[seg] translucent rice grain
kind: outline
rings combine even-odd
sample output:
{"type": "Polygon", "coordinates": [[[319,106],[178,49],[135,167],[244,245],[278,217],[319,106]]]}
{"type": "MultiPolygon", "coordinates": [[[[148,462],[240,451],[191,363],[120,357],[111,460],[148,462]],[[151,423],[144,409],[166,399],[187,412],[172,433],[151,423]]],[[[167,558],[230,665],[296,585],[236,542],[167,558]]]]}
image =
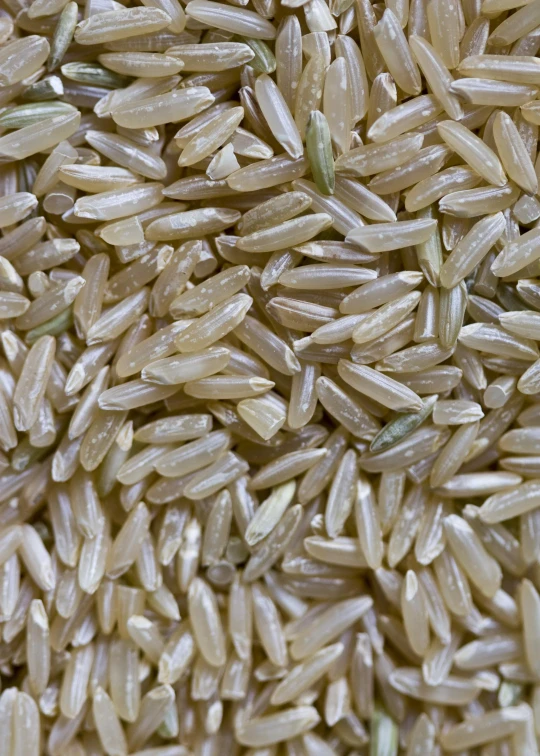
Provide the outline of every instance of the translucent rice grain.
{"type": "Polygon", "coordinates": [[[442,738],[446,748],[458,750],[469,746],[482,745],[510,735],[516,730],[518,723],[522,721],[523,715],[518,706],[497,710],[473,718],[474,727],[463,724],[454,727],[442,738]]]}
{"type": "Polygon", "coordinates": [[[273,705],[282,705],[290,702],[297,698],[304,691],[316,682],[340,656],[344,648],[342,644],[336,643],[317,652],[307,661],[294,667],[288,674],[279,684],[272,695],[271,701],[273,705]]]}
{"type": "Polygon", "coordinates": [[[357,484],[356,499],[354,506],[356,525],[360,544],[368,564],[373,570],[381,567],[383,546],[382,541],[382,535],[378,511],[376,506],[374,494],[372,489],[365,479],[361,478],[357,484]]]}
{"type": "Polygon", "coordinates": [[[161,683],[168,683],[172,684],[178,680],[189,664],[193,660],[195,652],[195,646],[192,634],[184,624],[181,624],[168,640],[159,663],[159,676],[158,678],[161,683]]]}
{"type": "Polygon", "coordinates": [[[137,716],[140,704],[140,682],[138,676],[138,668],[139,658],[137,649],[131,641],[117,639],[112,645],[110,653],[110,693],[117,713],[120,718],[128,722],[133,722],[137,716]],[[126,680],[130,682],[129,686],[125,684],[126,680]]]}
{"type": "Polygon", "coordinates": [[[295,538],[297,530],[299,526],[303,510],[301,505],[294,505],[285,514],[281,521],[258,549],[253,552],[246,566],[244,573],[244,580],[247,582],[253,582],[263,575],[279,558],[286,549],[291,541],[295,538]]]}
{"type": "Polygon", "coordinates": [[[409,42],[412,52],[434,95],[443,107],[446,113],[453,119],[460,119],[463,115],[463,109],[457,97],[451,93],[450,88],[453,82],[453,78],[439,53],[430,43],[420,36],[410,35],[409,42]]]}
{"type": "Polygon", "coordinates": [[[94,648],[91,644],[74,650],[66,668],[64,673],[60,695],[60,710],[67,718],[73,718],[78,714],[85,702],[87,697],[87,690],[88,682],[94,657],[94,648]]]}
{"type": "Polygon", "coordinates": [[[161,193],[162,185],[157,183],[147,183],[121,189],[96,194],[91,197],[85,197],[76,201],[74,208],[74,212],[77,217],[104,221],[113,220],[146,210],[158,204],[163,198],[161,193]]]}
{"type": "Polygon", "coordinates": [[[210,512],[209,517],[202,546],[202,563],[208,565],[217,562],[225,550],[229,536],[230,525],[232,517],[232,507],[230,495],[226,490],[220,494],[210,512]]]}
{"type": "Polygon", "coordinates": [[[13,731],[13,744],[12,753],[17,755],[28,754],[31,756],[35,756],[39,753],[40,745],[41,728],[38,708],[36,702],[27,694],[19,691],[14,706],[12,723],[13,731]]]}
{"type": "Polygon", "coordinates": [[[525,85],[478,78],[480,79],[462,79],[455,82],[451,87],[451,92],[461,97],[467,102],[476,105],[495,105],[502,106],[523,105],[527,103],[535,93],[533,87],[525,85]]]}
{"type": "Polygon", "coordinates": [[[317,627],[310,637],[299,637],[294,640],[291,647],[291,655],[296,660],[302,660],[317,651],[349,627],[369,610],[372,604],[371,600],[367,597],[360,597],[338,602],[319,616],[317,627]]]}
{"type": "Polygon", "coordinates": [[[342,202],[366,218],[376,221],[396,221],[395,214],[388,204],[360,183],[342,176],[338,176],[335,182],[335,193],[337,198],[342,202]]]}
{"type": "Polygon", "coordinates": [[[355,436],[369,440],[379,431],[379,424],[351,397],[330,379],[322,377],[317,380],[316,391],[319,400],[330,415],[340,421],[343,426],[355,436]]]}
{"type": "Polygon", "coordinates": [[[56,346],[55,338],[48,336],[42,336],[31,348],[27,356],[15,390],[13,401],[14,422],[17,430],[29,430],[37,418],[40,403],[45,393],[47,383],[52,367],[56,346]]]}
{"type": "Polygon", "coordinates": [[[300,135],[287,105],[277,86],[267,74],[264,74],[257,79],[255,86],[256,97],[263,114],[274,136],[292,157],[294,159],[301,157],[303,152],[300,135]]]}
{"type": "Polygon", "coordinates": [[[121,755],[127,753],[127,745],[125,737],[113,703],[107,693],[103,688],[99,687],[94,692],[92,704],[92,710],[98,733],[102,746],[107,752],[121,755]]]}
{"type": "Polygon", "coordinates": [[[133,749],[144,745],[148,739],[160,725],[169,706],[175,699],[175,695],[173,690],[170,686],[162,685],[154,688],[147,693],[141,701],[141,706],[137,720],[128,727],[127,738],[129,748],[133,749]]]}
{"type": "Polygon", "coordinates": [[[41,239],[45,232],[46,224],[44,218],[39,217],[29,219],[14,229],[4,234],[0,242],[0,254],[8,260],[31,249],[41,239]]]}
{"type": "Polygon", "coordinates": [[[345,567],[365,568],[368,565],[361,549],[359,539],[342,536],[329,540],[323,538],[319,536],[314,536],[304,539],[304,547],[309,555],[324,563],[339,565],[345,567]]]}
{"type": "Polygon", "coordinates": [[[409,570],[404,578],[402,588],[401,601],[405,630],[409,641],[414,651],[422,657],[426,652],[429,642],[429,629],[427,612],[425,607],[423,591],[422,587],[419,583],[414,571],[409,570]]]}
{"type": "Polygon", "coordinates": [[[280,402],[276,402],[270,393],[260,398],[254,399],[246,398],[241,400],[237,406],[238,414],[260,437],[266,441],[274,437],[285,423],[287,414],[286,407],[280,402]]]}
{"type": "Polygon", "coordinates": [[[179,72],[183,67],[182,62],[176,59],[162,54],[156,53],[132,52],[134,53],[110,53],[99,56],[100,63],[111,70],[124,75],[130,75],[135,76],[143,73],[148,77],[157,77],[173,75],[179,72]]]}
{"type": "Polygon", "coordinates": [[[486,499],[479,512],[480,519],[485,522],[490,524],[503,521],[519,514],[523,514],[533,509],[537,506],[536,502],[539,493],[538,486],[534,481],[530,481],[502,493],[493,495],[486,499]]]}
{"type": "Polygon", "coordinates": [[[0,58],[0,83],[4,86],[12,85],[26,78],[35,72],[46,60],[49,53],[49,45],[45,39],[37,35],[33,35],[18,40],[14,40],[3,48],[0,58]]]}
{"type": "Polygon", "coordinates": [[[129,635],[135,644],[139,646],[154,664],[158,663],[163,651],[163,642],[158,628],[149,620],[139,615],[134,614],[127,620],[127,630],[129,635]]]}
{"type": "Polygon", "coordinates": [[[83,273],[86,283],[91,282],[91,285],[85,285],[75,299],[73,308],[75,324],[82,334],[86,335],[88,331],[101,315],[102,305],[109,268],[109,258],[104,254],[98,254],[91,258],[85,266],[83,273]]]}
{"type": "Polygon", "coordinates": [[[32,302],[26,311],[18,317],[17,322],[20,329],[28,331],[32,334],[30,341],[34,341],[48,332],[48,328],[42,331],[39,328],[67,310],[85,285],[83,277],[75,276],[64,286],[53,287],[32,302]]]}
{"type": "Polygon", "coordinates": [[[190,381],[198,381],[223,369],[229,362],[230,353],[225,348],[217,347],[213,347],[194,354],[168,358],[151,363],[148,367],[143,369],[142,374],[143,380],[162,385],[173,385],[190,381]]]}
{"type": "Polygon", "coordinates": [[[430,475],[430,481],[431,485],[437,487],[443,485],[457,472],[465,460],[475,441],[478,433],[479,426],[477,422],[473,422],[462,426],[456,431],[452,438],[440,453],[432,468],[430,475]]]}
{"type": "Polygon", "coordinates": [[[237,247],[246,251],[259,253],[276,251],[304,243],[323,230],[329,227],[332,221],[331,217],[325,213],[319,213],[287,221],[278,226],[255,232],[238,240],[237,247]]]}
{"type": "Polygon", "coordinates": [[[534,29],[537,25],[538,11],[536,6],[519,8],[509,19],[505,19],[497,30],[490,35],[489,40],[490,44],[497,48],[514,42],[534,29]]]}
{"type": "Polygon", "coordinates": [[[441,400],[436,403],[433,412],[433,420],[435,424],[444,425],[457,425],[470,422],[475,422],[484,416],[482,409],[477,403],[464,400],[441,400]]]}
{"type": "Polygon", "coordinates": [[[459,339],[465,346],[503,355],[507,357],[533,361],[536,357],[536,346],[533,341],[508,334],[497,326],[489,324],[472,324],[461,329],[459,339]]]}
{"type": "Polygon", "coordinates": [[[379,23],[374,29],[375,40],[391,74],[399,87],[409,94],[416,95],[421,92],[421,83],[419,70],[411,54],[406,38],[401,29],[401,25],[392,10],[387,9],[379,23]]]}
{"type": "Polygon", "coordinates": [[[512,56],[508,58],[502,55],[494,54],[472,56],[461,61],[457,69],[459,73],[465,76],[484,78],[535,85],[540,81],[540,70],[535,58],[531,56],[512,56]]]}
{"type": "Polygon", "coordinates": [[[100,521],[96,534],[93,538],[85,538],[82,546],[78,568],[78,578],[80,589],[89,594],[94,594],[99,588],[106,569],[106,562],[109,555],[111,542],[108,522],[103,517],[100,521]]]}
{"type": "Polygon", "coordinates": [[[497,116],[494,123],[494,139],[503,164],[509,177],[517,183],[526,192],[533,195],[536,191],[538,183],[532,162],[525,146],[514,123],[507,114],[501,112],[497,116]]]}
{"type": "Polygon", "coordinates": [[[272,198],[257,205],[245,213],[237,225],[237,229],[241,235],[246,235],[263,229],[272,227],[278,223],[289,220],[302,212],[311,206],[312,202],[310,198],[302,192],[296,192],[292,191],[272,198]]]}
{"type": "Polygon", "coordinates": [[[226,180],[229,187],[236,191],[257,190],[275,186],[286,181],[291,181],[304,175],[307,170],[307,163],[304,158],[292,159],[288,155],[282,154],[264,161],[257,162],[255,166],[246,166],[233,174],[226,180]]]}
{"type": "Polygon", "coordinates": [[[372,125],[369,130],[369,137],[375,142],[385,142],[397,137],[406,132],[422,125],[438,115],[442,112],[442,108],[432,95],[420,95],[383,113],[372,125]]]}
{"type": "Polygon", "coordinates": [[[346,152],[349,148],[350,140],[350,127],[352,123],[352,104],[349,92],[348,69],[344,58],[339,57],[330,64],[326,73],[323,97],[323,111],[328,123],[332,139],[338,153],[346,152]]]}
{"type": "Polygon", "coordinates": [[[362,54],[357,44],[349,37],[343,34],[336,36],[335,47],[337,56],[344,58],[347,70],[347,79],[350,84],[351,112],[352,121],[354,125],[366,115],[368,102],[368,79],[362,54]]]}
{"type": "Polygon", "coordinates": [[[15,318],[24,314],[30,308],[30,302],[26,297],[14,292],[0,292],[0,317],[2,320],[15,318]]]}
{"type": "Polygon", "coordinates": [[[538,614],[540,607],[540,600],[537,591],[531,581],[524,579],[520,586],[518,595],[521,612],[523,619],[523,628],[525,655],[529,669],[532,673],[536,674],[538,669],[538,659],[536,651],[537,643],[538,614]]]}
{"type": "Polygon", "coordinates": [[[434,47],[439,53],[445,64],[451,71],[458,65],[460,58],[460,40],[461,36],[459,10],[458,5],[448,1],[442,2],[428,3],[427,14],[431,40],[434,47]]]}
{"type": "Polygon", "coordinates": [[[225,650],[223,630],[219,616],[215,595],[209,586],[199,578],[192,582],[189,592],[190,615],[195,631],[195,635],[200,650],[210,665],[219,666],[225,662],[225,650]]]}
{"type": "Polygon", "coordinates": [[[147,128],[160,125],[171,121],[175,122],[186,119],[196,114],[213,103],[214,98],[209,89],[205,87],[192,87],[188,89],[179,90],[142,100],[132,105],[125,104],[112,111],[112,116],[117,125],[132,128],[147,128]]]}
{"type": "Polygon", "coordinates": [[[127,415],[123,412],[111,412],[98,410],[94,419],[85,435],[80,452],[81,463],[84,469],[91,471],[97,468],[105,457],[125,421],[127,415]]]}
{"type": "Polygon", "coordinates": [[[379,172],[396,168],[410,159],[421,149],[423,142],[423,135],[413,135],[411,136],[403,136],[383,145],[374,144],[356,148],[349,151],[337,159],[335,166],[337,172],[355,176],[368,176],[379,172]]]}
{"type": "Polygon", "coordinates": [[[340,311],[345,314],[362,313],[389,302],[402,295],[419,285],[423,277],[421,273],[416,271],[405,271],[380,277],[375,280],[360,287],[343,299],[340,304],[340,311]]]}
{"type": "Polygon", "coordinates": [[[188,499],[195,500],[199,500],[217,493],[225,487],[247,472],[248,468],[248,463],[242,458],[232,452],[228,452],[207,468],[195,474],[184,489],[184,494],[188,499]]]}
{"type": "Polygon", "coordinates": [[[251,592],[249,586],[244,585],[237,577],[231,586],[229,620],[229,630],[236,652],[241,659],[249,659],[252,639],[252,629],[253,623],[251,597],[251,592]]]}
{"type": "Polygon", "coordinates": [[[444,683],[438,686],[429,686],[421,679],[421,673],[412,668],[403,667],[395,670],[390,677],[390,683],[397,690],[419,700],[438,704],[463,705],[469,703],[478,696],[479,690],[472,680],[464,680],[458,677],[448,677],[444,683]]]}
{"type": "Polygon", "coordinates": [[[374,224],[356,229],[347,235],[347,241],[353,242],[371,253],[390,251],[413,244],[419,244],[426,241],[433,235],[437,223],[429,218],[411,221],[403,221],[394,223],[374,224]]]}
{"type": "Polygon", "coordinates": [[[388,73],[379,73],[374,79],[371,89],[369,99],[367,119],[368,130],[377,118],[397,105],[397,88],[392,76],[388,73]]]}
{"type": "Polygon", "coordinates": [[[1,200],[0,201],[0,225],[2,228],[14,224],[28,216],[32,210],[36,207],[36,198],[33,194],[26,192],[19,192],[1,200]]]}
{"type": "Polygon", "coordinates": [[[296,91],[302,68],[301,31],[299,22],[296,16],[291,15],[285,19],[276,36],[276,77],[278,86],[291,112],[294,106],[296,91]]]}
{"type": "Polygon", "coordinates": [[[179,58],[185,71],[214,72],[225,70],[249,62],[254,57],[254,53],[246,44],[238,42],[225,42],[209,43],[189,44],[189,43],[174,45],[167,49],[167,55],[179,58]]]}
{"type": "Polygon", "coordinates": [[[455,515],[450,515],[445,521],[445,530],[454,555],[467,574],[470,579],[485,596],[492,597],[500,587],[501,574],[500,568],[493,558],[488,555],[475,533],[465,521],[455,515]]]}
{"type": "Polygon", "coordinates": [[[297,289],[317,289],[320,285],[324,285],[328,288],[335,289],[340,289],[349,285],[356,285],[375,279],[375,274],[371,270],[350,265],[328,264],[314,264],[296,268],[283,274],[279,278],[280,283],[288,288],[297,289]]]}
{"type": "Polygon", "coordinates": [[[172,19],[164,12],[156,8],[137,7],[120,11],[111,11],[96,14],[82,22],[79,25],[75,34],[75,38],[78,43],[84,45],[91,45],[108,42],[154,32],[164,28],[170,24],[172,19]]]}
{"type": "Polygon", "coordinates": [[[281,712],[257,718],[249,719],[243,722],[237,731],[237,738],[241,744],[258,748],[291,739],[308,731],[317,725],[320,718],[315,708],[311,706],[300,706],[286,709],[281,712]]]}
{"type": "Polygon", "coordinates": [[[276,35],[275,27],[268,21],[252,11],[239,8],[232,10],[225,5],[207,0],[191,0],[190,7],[186,9],[187,15],[203,23],[208,22],[212,25],[225,31],[260,39],[274,39],[276,35]]]}
{"type": "Polygon", "coordinates": [[[213,344],[233,330],[241,323],[252,303],[252,298],[244,294],[238,294],[204,315],[187,328],[176,340],[177,347],[183,352],[196,352],[213,344]]]}
{"type": "Polygon", "coordinates": [[[506,177],[500,161],[490,148],[464,126],[453,122],[448,121],[440,123],[437,127],[440,134],[447,144],[489,183],[502,187],[506,182],[506,177]]]}
{"type": "Polygon", "coordinates": [[[500,212],[486,217],[477,222],[452,251],[441,269],[441,284],[447,288],[454,286],[466,277],[483,258],[504,232],[506,225],[504,215],[500,212]]]}
{"type": "Polygon", "coordinates": [[[149,423],[141,427],[134,435],[134,440],[152,444],[167,443],[181,441],[188,441],[205,435],[212,427],[212,419],[210,415],[199,414],[192,415],[170,416],[166,418],[149,423]]]}
{"type": "Polygon", "coordinates": [[[342,359],[338,365],[340,376],[355,389],[388,407],[399,411],[412,410],[420,410],[423,406],[416,394],[387,376],[383,375],[368,367],[355,364],[342,359]]]}
{"type": "Polygon", "coordinates": [[[282,339],[263,324],[249,316],[242,320],[235,328],[235,333],[238,338],[249,347],[255,348],[260,357],[273,368],[284,375],[294,375],[300,371],[300,364],[294,353],[282,339]]]}
{"type": "Polygon", "coordinates": [[[232,225],[239,219],[238,211],[221,208],[205,208],[168,215],[151,222],[145,232],[146,239],[150,241],[166,241],[191,238],[208,233],[221,231],[232,225]]]}
{"type": "Polygon", "coordinates": [[[0,155],[14,159],[23,159],[36,153],[54,146],[71,136],[78,128],[81,118],[81,114],[77,111],[66,115],[60,115],[43,120],[37,125],[27,126],[12,132],[0,138],[0,155]]]}
{"type": "Polygon", "coordinates": [[[439,208],[442,212],[450,214],[459,218],[469,218],[485,213],[495,213],[508,208],[518,199],[519,189],[512,184],[506,184],[501,187],[490,187],[459,191],[448,194],[439,202],[439,208]]]}
{"type": "Polygon", "coordinates": [[[434,202],[455,190],[467,189],[477,185],[481,179],[476,173],[466,166],[459,166],[446,169],[424,179],[414,186],[408,193],[406,200],[406,207],[409,211],[420,210],[427,207],[434,202]]]}
{"type": "Polygon", "coordinates": [[[381,479],[378,491],[378,504],[380,515],[382,532],[384,536],[389,532],[396,518],[403,497],[405,484],[405,475],[401,472],[385,472],[381,475],[381,479]]]}
{"type": "Polygon", "coordinates": [[[381,307],[372,314],[368,313],[366,317],[353,331],[352,338],[355,343],[364,343],[383,335],[389,331],[410,314],[417,305],[420,298],[420,292],[412,292],[381,307]]]}
{"type": "Polygon", "coordinates": [[[540,248],[538,245],[539,234],[537,229],[533,229],[521,235],[517,240],[508,242],[494,262],[492,266],[492,272],[498,276],[505,276],[514,273],[537,260],[540,252],[540,248]]]}
{"type": "Polygon", "coordinates": [[[41,695],[46,688],[49,680],[50,670],[50,660],[51,652],[49,642],[49,625],[48,618],[41,600],[34,600],[30,605],[27,633],[27,658],[29,671],[30,685],[35,695],[41,695]]]}
{"type": "Polygon", "coordinates": [[[279,667],[287,665],[288,653],[280,617],[276,606],[266,590],[255,583],[252,587],[254,624],[261,643],[271,662],[279,667]]]}
{"type": "MultiPolygon", "coordinates": [[[[139,145],[130,139],[119,134],[111,134],[95,130],[88,130],[85,135],[86,141],[97,151],[136,175],[137,173],[154,180],[159,180],[164,178],[166,174],[166,166],[163,160],[152,152],[149,148],[139,145]]],[[[113,191],[114,188],[102,189],[99,185],[99,172],[97,177],[95,172],[87,169],[91,166],[86,166],[87,170],[83,172],[85,188],[91,185],[93,189],[101,191],[113,191]]],[[[71,185],[81,182],[81,171],[79,171],[76,180],[71,176],[65,175],[71,185]]]]}
{"type": "Polygon", "coordinates": [[[148,530],[150,520],[148,510],[144,502],[140,502],[140,504],[131,511],[123,526],[117,535],[112,546],[108,568],[109,577],[113,578],[125,573],[134,562],[138,555],[143,540],[148,530]]]}
{"type": "Polygon", "coordinates": [[[434,748],[436,731],[434,726],[427,714],[423,713],[418,716],[411,732],[408,744],[407,756],[420,756],[424,753],[427,753],[434,748]]]}
{"type": "Polygon", "coordinates": [[[172,387],[153,385],[140,380],[134,380],[121,385],[108,389],[102,393],[99,399],[99,405],[101,410],[127,410],[144,406],[158,400],[167,398],[173,394],[176,389],[172,387]]]}
{"type": "Polygon", "coordinates": [[[305,362],[302,362],[300,371],[293,376],[291,388],[291,398],[288,411],[287,422],[291,428],[300,428],[307,424],[311,418],[316,408],[316,397],[315,388],[316,382],[320,374],[320,370],[317,365],[305,362]]]}

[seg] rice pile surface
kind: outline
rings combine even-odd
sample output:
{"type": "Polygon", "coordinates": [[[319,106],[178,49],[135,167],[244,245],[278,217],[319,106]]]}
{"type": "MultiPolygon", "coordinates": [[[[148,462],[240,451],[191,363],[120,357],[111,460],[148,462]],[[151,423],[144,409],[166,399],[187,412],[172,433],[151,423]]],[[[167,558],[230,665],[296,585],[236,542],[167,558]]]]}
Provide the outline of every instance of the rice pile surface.
{"type": "Polygon", "coordinates": [[[540,159],[537,154],[540,113],[540,0],[189,0],[143,0],[143,6],[108,0],[1,0],[0,22],[0,756],[539,756],[540,721],[540,159]]]}

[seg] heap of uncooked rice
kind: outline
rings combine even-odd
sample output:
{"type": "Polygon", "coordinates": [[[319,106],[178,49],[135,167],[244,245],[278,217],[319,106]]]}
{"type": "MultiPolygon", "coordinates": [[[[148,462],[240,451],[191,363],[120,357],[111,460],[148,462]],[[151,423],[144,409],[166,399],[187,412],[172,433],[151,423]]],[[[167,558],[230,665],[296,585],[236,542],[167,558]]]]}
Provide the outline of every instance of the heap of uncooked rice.
{"type": "Polygon", "coordinates": [[[175,0],[0,1],[0,756],[539,756],[540,714],[540,161],[537,156],[540,117],[540,0],[175,0]]]}

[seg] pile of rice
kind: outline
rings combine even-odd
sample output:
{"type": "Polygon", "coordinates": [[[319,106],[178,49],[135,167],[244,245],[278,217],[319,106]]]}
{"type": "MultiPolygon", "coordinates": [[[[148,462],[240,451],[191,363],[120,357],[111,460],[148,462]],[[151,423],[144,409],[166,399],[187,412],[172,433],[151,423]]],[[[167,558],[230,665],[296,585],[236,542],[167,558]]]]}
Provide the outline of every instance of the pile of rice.
{"type": "Polygon", "coordinates": [[[540,217],[538,139],[540,120],[540,0],[229,0],[144,0],[141,6],[110,0],[1,0],[0,25],[0,756],[485,756],[539,756],[540,719],[540,217]]]}

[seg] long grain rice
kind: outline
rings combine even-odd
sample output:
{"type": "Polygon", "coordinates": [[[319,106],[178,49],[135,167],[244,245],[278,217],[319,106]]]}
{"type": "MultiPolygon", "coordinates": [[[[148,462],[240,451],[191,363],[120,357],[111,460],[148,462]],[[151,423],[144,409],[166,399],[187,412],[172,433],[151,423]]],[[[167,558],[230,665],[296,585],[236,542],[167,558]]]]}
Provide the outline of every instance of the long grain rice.
{"type": "Polygon", "coordinates": [[[433,756],[440,753],[539,755],[540,359],[540,248],[538,185],[539,0],[389,0],[383,5],[362,0],[283,0],[283,13],[273,1],[149,0],[127,7],[108,0],[89,0],[82,9],[64,0],[7,1],[0,17],[0,513],[0,755],[186,756],[225,753],[259,756],[327,756],[368,752],[373,756],[433,756]]]}

